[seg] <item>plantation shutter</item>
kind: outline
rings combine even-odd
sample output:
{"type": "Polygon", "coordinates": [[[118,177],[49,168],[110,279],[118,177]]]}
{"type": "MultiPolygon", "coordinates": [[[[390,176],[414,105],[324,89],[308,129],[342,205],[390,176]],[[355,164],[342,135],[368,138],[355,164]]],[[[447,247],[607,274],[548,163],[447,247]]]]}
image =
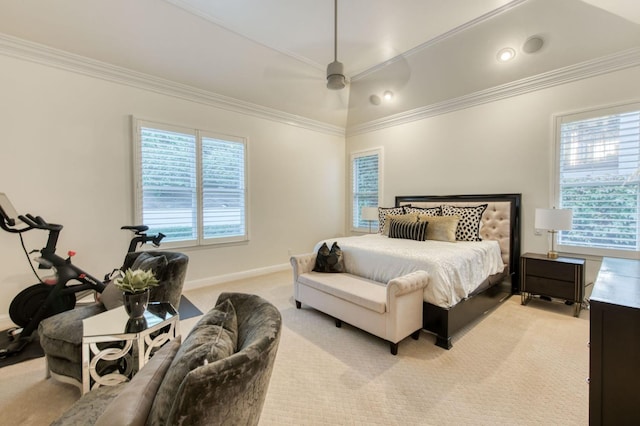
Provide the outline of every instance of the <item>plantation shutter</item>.
{"type": "Polygon", "coordinates": [[[144,224],[150,227],[151,233],[162,232],[166,235],[164,242],[191,240],[197,240],[197,187],[196,156],[196,139],[195,134],[183,133],[155,128],[140,127],[140,151],[141,175],[139,179],[141,186],[142,218],[144,224]]]}
{"type": "Polygon", "coordinates": [[[167,236],[162,241],[163,246],[176,247],[244,241],[248,240],[246,202],[247,197],[246,178],[246,142],[244,138],[232,136],[223,136],[195,129],[189,129],[135,119],[136,143],[134,166],[135,182],[135,216],[154,233],[161,232],[167,236]]]}
{"type": "Polygon", "coordinates": [[[202,137],[203,194],[203,226],[204,238],[222,238],[243,236],[246,232],[245,207],[245,146],[243,142],[225,140],[207,137],[202,137]]]}
{"type": "Polygon", "coordinates": [[[559,234],[559,245],[630,251],[638,251],[640,238],[639,216],[640,200],[639,168],[640,164],[640,105],[635,105],[586,114],[562,117],[559,126],[559,208],[573,208],[573,229],[559,234]]]}
{"type": "Polygon", "coordinates": [[[362,207],[377,207],[379,198],[379,184],[380,156],[379,152],[369,153],[355,154],[352,158],[352,207],[353,211],[352,218],[352,224],[354,229],[369,227],[369,222],[362,219],[361,214],[362,207]]]}

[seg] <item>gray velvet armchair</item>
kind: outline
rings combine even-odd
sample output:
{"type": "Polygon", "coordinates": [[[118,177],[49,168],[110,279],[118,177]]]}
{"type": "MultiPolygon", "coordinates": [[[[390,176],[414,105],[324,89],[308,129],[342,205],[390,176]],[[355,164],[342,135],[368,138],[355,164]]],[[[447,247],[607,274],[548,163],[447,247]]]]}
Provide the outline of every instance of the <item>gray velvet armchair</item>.
{"type": "Polygon", "coordinates": [[[160,349],[130,382],[112,386],[103,386],[84,395],[62,416],[53,425],[163,425],[257,425],[265,402],[279,342],[282,323],[280,312],[273,304],[256,295],[237,293],[224,293],[219,296],[216,307],[205,313],[181,344],[177,338],[160,349]]]}
{"type": "MultiPolygon", "coordinates": [[[[82,320],[116,307],[122,304],[122,293],[113,284],[109,284],[100,297],[100,301],[83,306],[55,315],[44,320],[39,325],[38,331],[41,345],[45,353],[48,369],[47,374],[61,381],[73,384],[81,388],[82,384],[82,345],[83,327],[82,320]]],[[[188,256],[182,253],[153,250],[128,253],[123,263],[122,270],[129,268],[152,269],[159,280],[159,286],[151,289],[150,301],[163,302],[169,302],[178,310],[188,265],[188,256]]]]}

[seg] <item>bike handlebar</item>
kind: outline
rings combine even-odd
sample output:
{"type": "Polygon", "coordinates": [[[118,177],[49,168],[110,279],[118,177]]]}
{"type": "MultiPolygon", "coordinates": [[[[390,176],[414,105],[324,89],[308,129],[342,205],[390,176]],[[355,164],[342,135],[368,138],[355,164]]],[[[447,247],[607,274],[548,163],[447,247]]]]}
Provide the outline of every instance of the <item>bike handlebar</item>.
{"type": "Polygon", "coordinates": [[[34,228],[47,230],[52,231],[60,231],[64,226],[57,224],[52,224],[48,223],[40,216],[35,217],[28,213],[25,215],[19,215],[18,218],[29,226],[29,227],[21,231],[26,231],[34,228]]]}

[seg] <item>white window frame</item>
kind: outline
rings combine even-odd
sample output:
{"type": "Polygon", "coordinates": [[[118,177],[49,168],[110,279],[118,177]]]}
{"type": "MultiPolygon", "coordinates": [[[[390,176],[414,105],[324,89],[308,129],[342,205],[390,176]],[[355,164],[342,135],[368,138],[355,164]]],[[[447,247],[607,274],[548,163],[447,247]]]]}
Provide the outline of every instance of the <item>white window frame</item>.
{"type": "MultiPolygon", "coordinates": [[[[384,178],[383,174],[384,154],[383,146],[371,149],[353,152],[350,156],[349,170],[350,184],[349,188],[350,198],[350,228],[352,232],[358,232],[369,233],[369,226],[363,227],[358,227],[354,226],[355,219],[358,218],[361,213],[360,211],[354,211],[355,196],[354,191],[354,161],[358,158],[375,155],[378,155],[378,180],[377,201],[374,207],[378,207],[383,199],[383,186],[384,178]]],[[[377,229],[378,224],[372,222],[372,232],[377,229]]]]}
{"type": "Polygon", "coordinates": [[[222,134],[210,131],[179,126],[132,117],[133,125],[133,149],[134,219],[136,224],[142,224],[150,226],[150,232],[155,232],[152,224],[143,223],[143,205],[142,170],[141,166],[142,156],[141,150],[142,146],[141,133],[142,128],[150,128],[194,136],[196,145],[195,155],[196,179],[196,206],[192,214],[196,214],[196,238],[173,241],[169,241],[165,238],[162,242],[162,247],[171,248],[201,246],[206,246],[245,242],[249,240],[249,207],[248,202],[249,198],[248,183],[248,147],[247,138],[222,134]],[[244,219],[244,233],[240,235],[223,237],[204,238],[203,219],[203,181],[202,138],[217,139],[242,144],[244,153],[243,159],[244,163],[244,211],[241,211],[244,219]]]}
{"type": "MultiPolygon", "coordinates": [[[[578,121],[618,114],[636,111],[640,111],[640,101],[618,105],[602,107],[571,113],[554,116],[555,129],[554,172],[553,188],[551,204],[556,207],[561,208],[567,207],[562,205],[560,185],[561,139],[561,128],[563,124],[578,121]]],[[[558,242],[557,247],[559,251],[589,256],[604,256],[625,258],[638,259],[640,254],[638,247],[634,250],[627,250],[608,248],[578,246],[574,245],[562,244],[561,235],[558,235],[558,242]]],[[[639,169],[630,184],[640,185],[638,173],[639,169]]],[[[640,241],[640,225],[637,229],[637,241],[640,241]]],[[[637,211],[640,212],[640,202],[637,211]]],[[[560,231],[559,234],[563,232],[572,232],[570,231],[560,231]]]]}

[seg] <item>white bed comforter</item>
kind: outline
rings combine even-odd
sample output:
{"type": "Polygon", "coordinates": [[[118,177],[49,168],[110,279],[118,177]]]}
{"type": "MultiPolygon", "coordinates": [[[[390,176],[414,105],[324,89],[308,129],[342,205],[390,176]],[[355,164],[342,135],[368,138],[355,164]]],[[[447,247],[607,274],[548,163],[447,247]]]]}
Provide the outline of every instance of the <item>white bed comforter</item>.
{"type": "Polygon", "coordinates": [[[438,306],[448,308],[465,298],[489,276],[503,271],[504,267],[498,241],[463,242],[419,241],[390,238],[377,233],[363,236],[336,238],[318,242],[314,250],[316,253],[322,243],[326,242],[329,247],[335,240],[342,249],[346,272],[384,283],[392,279],[417,270],[424,270],[430,275],[429,282],[424,291],[424,300],[438,306]]]}

